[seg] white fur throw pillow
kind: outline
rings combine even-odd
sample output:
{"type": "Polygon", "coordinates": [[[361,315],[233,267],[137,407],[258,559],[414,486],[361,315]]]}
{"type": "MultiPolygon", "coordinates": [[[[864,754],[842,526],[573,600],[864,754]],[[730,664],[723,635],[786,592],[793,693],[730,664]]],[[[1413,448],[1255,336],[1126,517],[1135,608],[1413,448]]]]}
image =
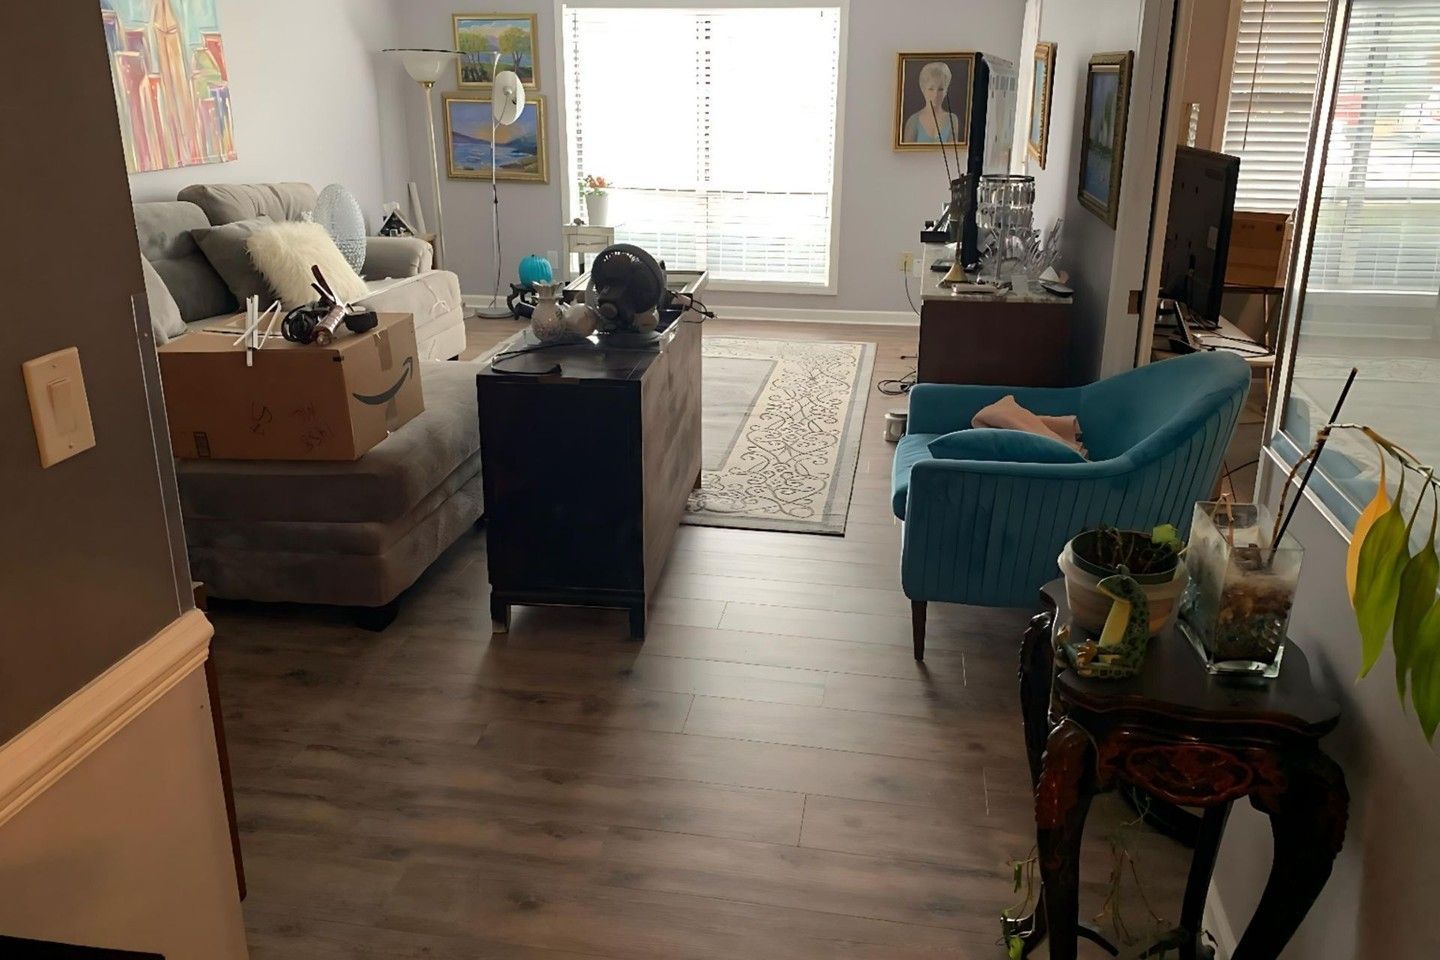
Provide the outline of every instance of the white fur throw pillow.
{"type": "Polygon", "coordinates": [[[311,270],[312,265],[318,265],[334,293],[346,302],[362,299],[368,292],[365,282],[355,273],[322,225],[311,222],[287,221],[264,227],[256,231],[248,240],[247,249],[256,267],[269,283],[286,308],[291,309],[318,299],[311,285],[315,280],[311,270]]]}

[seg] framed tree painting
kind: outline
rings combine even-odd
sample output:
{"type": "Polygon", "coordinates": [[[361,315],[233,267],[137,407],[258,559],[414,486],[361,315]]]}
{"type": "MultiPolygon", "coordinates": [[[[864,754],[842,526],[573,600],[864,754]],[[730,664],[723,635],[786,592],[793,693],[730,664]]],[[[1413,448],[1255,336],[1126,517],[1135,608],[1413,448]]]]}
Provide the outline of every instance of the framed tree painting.
{"type": "Polygon", "coordinates": [[[899,150],[937,150],[943,147],[967,150],[976,53],[970,52],[946,53],[902,53],[898,55],[896,101],[894,125],[894,149],[899,150]]]}
{"type": "Polygon", "coordinates": [[[1118,53],[1104,53],[1091,56],[1086,75],[1085,104],[1082,134],[1078,198],[1081,204],[1112,227],[1116,226],[1123,164],[1133,58],[1133,51],[1118,53]]]}
{"type": "Polygon", "coordinates": [[[494,56],[500,54],[499,69],[515,71],[527,89],[536,89],[538,75],[536,14],[508,13],[488,14],[453,14],[454,48],[462,53],[456,61],[458,85],[462,88],[489,88],[493,81],[494,56]]]}
{"type": "Polygon", "coordinates": [[[491,103],[488,95],[481,97],[462,93],[445,95],[443,99],[445,122],[447,175],[452,179],[490,179],[493,153],[497,180],[548,183],[548,166],[545,148],[545,100],[543,96],[528,97],[520,115],[513,124],[496,126],[492,142],[491,103]]]}
{"type": "Polygon", "coordinates": [[[1035,159],[1042,170],[1046,167],[1056,45],[1052,42],[1041,42],[1036,45],[1033,61],[1030,112],[1027,139],[1027,153],[1035,159]]]}

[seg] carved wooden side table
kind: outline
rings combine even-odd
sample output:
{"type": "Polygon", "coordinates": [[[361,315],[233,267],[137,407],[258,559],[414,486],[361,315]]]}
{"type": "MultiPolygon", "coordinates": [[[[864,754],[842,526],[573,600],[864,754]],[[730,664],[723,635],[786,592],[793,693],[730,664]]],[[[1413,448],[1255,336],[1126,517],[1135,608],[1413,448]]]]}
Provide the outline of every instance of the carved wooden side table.
{"type": "Polygon", "coordinates": [[[1154,639],[1142,673],[1129,680],[1083,679],[1056,657],[1056,635],[1070,627],[1062,580],[1042,589],[1042,610],[1031,620],[1021,650],[1020,678],[1027,750],[1035,788],[1035,808],[1042,893],[1034,915],[1013,924],[1029,950],[1049,934],[1052,960],[1074,960],[1081,935],[1117,952],[1099,932],[1078,922],[1078,893],[1081,838],[1092,796],[1122,784],[1133,785],[1168,803],[1204,808],[1200,831],[1188,877],[1179,924],[1162,942],[1185,960],[1209,956],[1200,936],[1205,899],[1231,803],[1243,797],[1269,816],[1275,844],[1271,873],[1254,916],[1231,960],[1273,960],[1288,942],[1327,881],[1345,833],[1349,799],[1342,770],[1320,749],[1319,739],[1339,722],[1339,704],[1312,683],[1308,662],[1299,647],[1288,646],[1281,675],[1274,681],[1236,681],[1208,676],[1185,639],[1174,627],[1154,639]]]}

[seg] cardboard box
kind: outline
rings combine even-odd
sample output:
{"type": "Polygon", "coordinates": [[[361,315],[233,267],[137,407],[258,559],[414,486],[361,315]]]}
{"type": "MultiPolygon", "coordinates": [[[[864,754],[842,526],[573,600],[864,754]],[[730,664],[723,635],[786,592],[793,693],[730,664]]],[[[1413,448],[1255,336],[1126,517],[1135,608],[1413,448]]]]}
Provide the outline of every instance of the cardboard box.
{"type": "Polygon", "coordinates": [[[233,318],[186,334],[160,347],[158,353],[173,454],[184,459],[292,460],[355,460],[424,409],[413,319],[409,314],[381,314],[376,329],[356,336],[342,326],[335,341],[328,347],[290,343],[275,335],[254,356],[252,367],[246,365],[246,348],[234,344],[240,329],[233,318]]]}
{"type": "Polygon", "coordinates": [[[1283,285],[1289,245],[1289,216],[1284,214],[1236,211],[1234,215],[1225,278],[1227,284],[1234,285],[1274,287],[1283,285]]]}

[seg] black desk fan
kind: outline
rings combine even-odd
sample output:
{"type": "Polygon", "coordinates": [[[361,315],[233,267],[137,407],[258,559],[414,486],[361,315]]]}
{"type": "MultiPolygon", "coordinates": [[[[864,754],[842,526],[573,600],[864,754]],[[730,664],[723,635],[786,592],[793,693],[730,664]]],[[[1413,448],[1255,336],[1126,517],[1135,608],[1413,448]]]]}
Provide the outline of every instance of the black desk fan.
{"type": "Polygon", "coordinates": [[[596,330],[602,343],[618,347],[645,347],[654,345],[659,339],[657,328],[662,307],[669,297],[665,267],[642,248],[627,244],[616,244],[603,249],[592,262],[584,301],[597,315],[596,330]]]}

